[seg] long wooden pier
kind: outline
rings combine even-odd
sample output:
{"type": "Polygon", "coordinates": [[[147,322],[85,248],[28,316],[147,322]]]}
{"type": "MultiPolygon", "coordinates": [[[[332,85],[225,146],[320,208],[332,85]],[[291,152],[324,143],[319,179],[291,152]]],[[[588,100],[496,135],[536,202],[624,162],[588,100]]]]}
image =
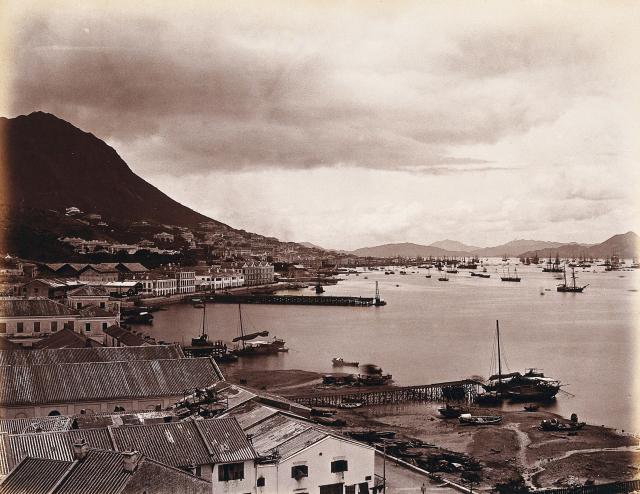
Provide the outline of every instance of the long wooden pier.
{"type": "Polygon", "coordinates": [[[409,402],[433,402],[456,401],[471,403],[480,391],[482,383],[472,380],[461,380],[441,383],[403,387],[391,387],[379,390],[354,389],[323,393],[311,393],[300,395],[287,396],[287,398],[300,404],[311,407],[325,406],[330,407],[339,407],[344,404],[353,403],[361,403],[365,405],[379,405],[409,402]]]}
{"type": "Polygon", "coordinates": [[[216,294],[206,300],[216,303],[249,304],[273,304],[296,305],[309,305],[342,306],[368,307],[372,306],[383,305],[380,300],[373,297],[326,296],[275,295],[257,294],[216,294]]]}

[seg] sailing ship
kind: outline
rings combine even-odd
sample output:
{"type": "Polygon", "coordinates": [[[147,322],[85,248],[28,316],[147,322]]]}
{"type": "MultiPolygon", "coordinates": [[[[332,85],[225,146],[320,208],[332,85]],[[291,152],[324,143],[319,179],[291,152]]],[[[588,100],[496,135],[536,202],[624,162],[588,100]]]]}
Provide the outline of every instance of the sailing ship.
{"type": "Polygon", "coordinates": [[[510,269],[508,268],[507,274],[505,277],[503,271],[503,276],[501,276],[501,281],[510,282],[520,282],[521,278],[517,275],[517,268],[514,267],[514,273],[513,277],[510,273],[510,269]]]}
{"type": "Polygon", "coordinates": [[[425,278],[431,278],[430,269],[431,268],[427,268],[427,275],[426,273],[425,278]]]}
{"type": "Polygon", "coordinates": [[[560,261],[559,254],[558,255],[557,253],[556,258],[554,262],[550,257],[547,262],[546,267],[543,268],[543,272],[553,272],[558,273],[563,271],[563,269],[560,265],[560,261]]]}
{"type": "Polygon", "coordinates": [[[500,341],[499,322],[496,321],[497,354],[498,366],[498,373],[489,377],[488,384],[484,385],[485,390],[498,398],[508,397],[517,400],[535,401],[553,399],[560,389],[560,382],[556,379],[545,377],[541,370],[533,368],[526,369],[524,374],[517,372],[502,374],[500,341]]]}
{"type": "Polygon", "coordinates": [[[288,351],[283,340],[275,337],[270,340],[266,340],[262,339],[256,340],[257,337],[265,338],[269,336],[269,331],[262,331],[245,334],[243,324],[241,305],[238,305],[239,317],[239,329],[240,335],[232,340],[232,342],[241,344],[232,352],[238,356],[254,356],[275,354],[288,351]]]}
{"type": "Polygon", "coordinates": [[[572,285],[567,285],[566,270],[565,268],[564,273],[564,283],[557,286],[557,292],[561,292],[582,293],[584,289],[589,285],[579,286],[576,283],[575,268],[572,267],[572,285]]]}
{"type": "Polygon", "coordinates": [[[438,281],[449,281],[448,274],[447,276],[446,271],[443,275],[438,278],[438,281]]]}

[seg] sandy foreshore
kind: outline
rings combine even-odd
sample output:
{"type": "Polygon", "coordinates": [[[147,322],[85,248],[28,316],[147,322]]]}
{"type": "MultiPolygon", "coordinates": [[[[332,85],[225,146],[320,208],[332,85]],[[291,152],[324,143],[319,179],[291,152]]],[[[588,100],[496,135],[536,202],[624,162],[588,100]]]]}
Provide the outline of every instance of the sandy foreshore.
{"type": "MultiPolygon", "coordinates": [[[[363,407],[349,410],[338,410],[336,416],[345,420],[348,426],[335,429],[343,433],[356,429],[393,430],[399,438],[415,438],[437,446],[430,451],[450,451],[467,454],[479,461],[482,466],[482,480],[480,486],[486,488],[523,476],[530,486],[541,487],[561,486],[577,483],[593,482],[597,484],[640,478],[640,438],[605,427],[589,425],[574,433],[541,431],[539,425],[541,420],[561,417],[546,411],[499,411],[503,418],[502,424],[482,427],[460,425],[457,419],[441,419],[437,410],[439,403],[427,404],[404,404],[363,407]]],[[[224,367],[223,371],[229,381],[286,395],[313,392],[321,381],[321,375],[313,372],[297,370],[271,371],[246,371],[232,365],[224,367]]],[[[495,409],[475,407],[473,413],[479,415],[497,414],[495,409]]],[[[459,480],[459,472],[442,473],[442,477],[459,480]]]]}

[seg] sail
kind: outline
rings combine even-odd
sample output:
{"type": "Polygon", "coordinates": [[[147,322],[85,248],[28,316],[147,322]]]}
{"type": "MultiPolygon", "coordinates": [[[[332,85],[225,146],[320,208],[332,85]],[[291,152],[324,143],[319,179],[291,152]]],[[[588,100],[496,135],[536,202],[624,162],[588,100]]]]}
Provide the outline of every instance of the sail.
{"type": "Polygon", "coordinates": [[[263,331],[259,332],[256,332],[234,338],[231,342],[245,341],[253,339],[259,336],[261,337],[265,337],[269,336],[269,332],[267,331],[263,331]]]}

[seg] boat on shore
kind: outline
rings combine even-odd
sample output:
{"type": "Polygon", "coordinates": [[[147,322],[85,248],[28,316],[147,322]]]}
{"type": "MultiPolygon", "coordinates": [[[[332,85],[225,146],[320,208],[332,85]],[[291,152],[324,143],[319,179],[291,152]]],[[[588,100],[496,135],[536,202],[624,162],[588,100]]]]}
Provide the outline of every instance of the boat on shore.
{"type": "Polygon", "coordinates": [[[499,322],[496,321],[497,358],[498,362],[498,373],[490,376],[488,382],[484,385],[485,391],[495,393],[496,398],[510,398],[513,400],[521,400],[530,402],[535,401],[540,401],[553,399],[559,391],[561,386],[560,381],[545,376],[540,369],[528,368],[522,375],[520,372],[502,373],[499,322]]]}
{"type": "Polygon", "coordinates": [[[359,366],[359,362],[355,361],[346,361],[341,357],[336,357],[332,359],[332,365],[335,367],[350,366],[357,367],[359,366]]]}
{"type": "Polygon", "coordinates": [[[488,425],[497,424],[502,421],[502,416],[495,415],[479,416],[473,416],[469,413],[463,413],[458,418],[460,423],[466,425],[488,425]]]}
{"type": "Polygon", "coordinates": [[[469,413],[469,410],[467,408],[455,405],[446,404],[444,407],[438,407],[438,411],[443,417],[448,418],[456,418],[460,417],[463,413],[469,413]]]}

